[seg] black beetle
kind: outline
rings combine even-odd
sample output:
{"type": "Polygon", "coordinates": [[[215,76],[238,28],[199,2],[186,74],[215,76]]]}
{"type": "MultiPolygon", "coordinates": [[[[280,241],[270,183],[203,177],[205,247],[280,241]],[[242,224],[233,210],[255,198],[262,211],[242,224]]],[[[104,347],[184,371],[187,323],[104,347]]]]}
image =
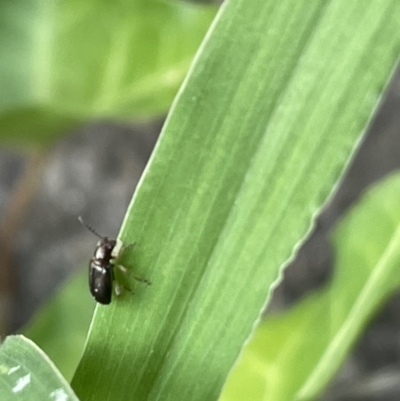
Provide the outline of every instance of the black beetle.
{"type": "MultiPolygon", "coordinates": [[[[104,305],[107,305],[111,303],[114,277],[114,268],[117,267],[124,273],[128,272],[123,266],[115,264],[116,256],[112,255],[116,244],[116,240],[112,240],[102,236],[95,231],[92,227],[85,223],[81,217],[79,217],[79,221],[89,230],[100,239],[97,244],[94,254],[89,263],[89,288],[92,295],[97,302],[104,305]]],[[[148,280],[135,277],[135,280],[143,282],[147,284],[151,284],[148,280]]],[[[117,282],[115,285],[115,291],[118,296],[120,292],[120,287],[117,282]]],[[[127,247],[131,247],[135,244],[133,244],[127,247]]]]}

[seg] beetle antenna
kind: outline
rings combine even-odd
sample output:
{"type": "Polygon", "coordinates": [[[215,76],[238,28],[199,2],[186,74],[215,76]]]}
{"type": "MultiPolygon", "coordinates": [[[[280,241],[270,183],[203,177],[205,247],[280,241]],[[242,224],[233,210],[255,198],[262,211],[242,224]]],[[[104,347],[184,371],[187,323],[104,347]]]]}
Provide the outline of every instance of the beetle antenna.
{"type": "Polygon", "coordinates": [[[85,222],[81,216],[79,216],[78,219],[83,226],[85,227],[95,235],[101,239],[102,239],[106,238],[102,236],[95,230],[89,225],[85,222]]]}

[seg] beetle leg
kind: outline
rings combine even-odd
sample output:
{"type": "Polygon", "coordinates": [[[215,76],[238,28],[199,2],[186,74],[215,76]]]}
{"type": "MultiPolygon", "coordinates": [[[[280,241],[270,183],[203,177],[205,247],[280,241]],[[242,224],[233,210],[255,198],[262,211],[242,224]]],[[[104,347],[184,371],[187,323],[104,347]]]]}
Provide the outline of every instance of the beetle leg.
{"type": "Polygon", "coordinates": [[[115,282],[114,285],[114,291],[116,295],[116,296],[120,296],[123,292],[124,290],[129,292],[132,293],[134,292],[129,288],[117,282],[115,282]]]}
{"type": "Polygon", "coordinates": [[[117,296],[121,295],[122,291],[120,284],[119,285],[116,281],[114,285],[114,289],[116,296],[117,296]]]}
{"type": "Polygon", "coordinates": [[[121,247],[118,252],[117,258],[119,258],[123,255],[126,250],[131,249],[135,246],[136,243],[135,242],[127,245],[125,245],[121,246],[121,247]]]}
{"type": "Polygon", "coordinates": [[[126,251],[124,250],[132,248],[137,244],[134,242],[132,243],[122,247],[121,250],[121,252],[126,251]]]}
{"type": "Polygon", "coordinates": [[[122,273],[126,274],[128,273],[128,269],[127,269],[122,265],[115,265],[114,267],[119,269],[122,273]]]}
{"type": "Polygon", "coordinates": [[[149,285],[151,285],[151,282],[149,280],[135,276],[132,276],[135,280],[146,284],[149,285]]]}
{"type": "MultiPolygon", "coordinates": [[[[129,275],[132,277],[137,281],[145,283],[148,285],[151,285],[151,282],[149,280],[132,275],[129,275]]],[[[120,270],[123,274],[127,274],[129,273],[128,269],[127,269],[122,265],[115,265],[114,267],[120,270]]]]}

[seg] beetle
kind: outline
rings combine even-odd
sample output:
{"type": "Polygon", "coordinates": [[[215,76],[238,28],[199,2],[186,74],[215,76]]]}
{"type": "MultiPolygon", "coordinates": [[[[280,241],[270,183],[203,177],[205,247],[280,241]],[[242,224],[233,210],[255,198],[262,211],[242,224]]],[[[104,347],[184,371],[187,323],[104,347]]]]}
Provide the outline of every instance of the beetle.
{"type": "MultiPolygon", "coordinates": [[[[82,217],[79,216],[79,222],[95,235],[100,238],[96,246],[94,254],[89,263],[89,288],[92,295],[97,302],[104,305],[107,305],[111,303],[113,287],[113,283],[115,279],[114,272],[114,268],[119,268],[123,273],[127,273],[127,269],[121,265],[115,264],[115,260],[120,255],[114,256],[113,252],[116,246],[117,241],[101,235],[90,226],[83,221],[82,217]]],[[[135,280],[148,284],[152,284],[148,280],[139,278],[134,276],[135,280]]],[[[115,282],[115,291],[118,296],[120,293],[120,285],[115,282]]],[[[133,246],[134,243],[123,248],[120,253],[127,248],[133,246]]]]}

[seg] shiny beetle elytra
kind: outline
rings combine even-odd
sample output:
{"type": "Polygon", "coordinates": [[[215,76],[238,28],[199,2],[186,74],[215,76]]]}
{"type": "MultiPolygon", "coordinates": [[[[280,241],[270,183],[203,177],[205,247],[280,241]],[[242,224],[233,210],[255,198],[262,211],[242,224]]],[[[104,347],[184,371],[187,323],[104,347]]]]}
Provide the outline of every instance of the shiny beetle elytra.
{"type": "MultiPolygon", "coordinates": [[[[79,217],[79,221],[90,231],[100,239],[97,244],[94,254],[89,263],[89,288],[92,295],[97,302],[104,305],[110,304],[112,296],[114,278],[114,268],[119,268],[124,273],[128,272],[123,266],[115,264],[115,261],[118,256],[112,255],[116,245],[116,240],[112,240],[102,236],[95,231],[92,227],[85,223],[81,217],[79,217]]],[[[133,276],[135,280],[148,284],[152,284],[147,280],[133,276]]],[[[118,283],[115,283],[115,291],[118,296],[120,292],[120,287],[118,283]]]]}

